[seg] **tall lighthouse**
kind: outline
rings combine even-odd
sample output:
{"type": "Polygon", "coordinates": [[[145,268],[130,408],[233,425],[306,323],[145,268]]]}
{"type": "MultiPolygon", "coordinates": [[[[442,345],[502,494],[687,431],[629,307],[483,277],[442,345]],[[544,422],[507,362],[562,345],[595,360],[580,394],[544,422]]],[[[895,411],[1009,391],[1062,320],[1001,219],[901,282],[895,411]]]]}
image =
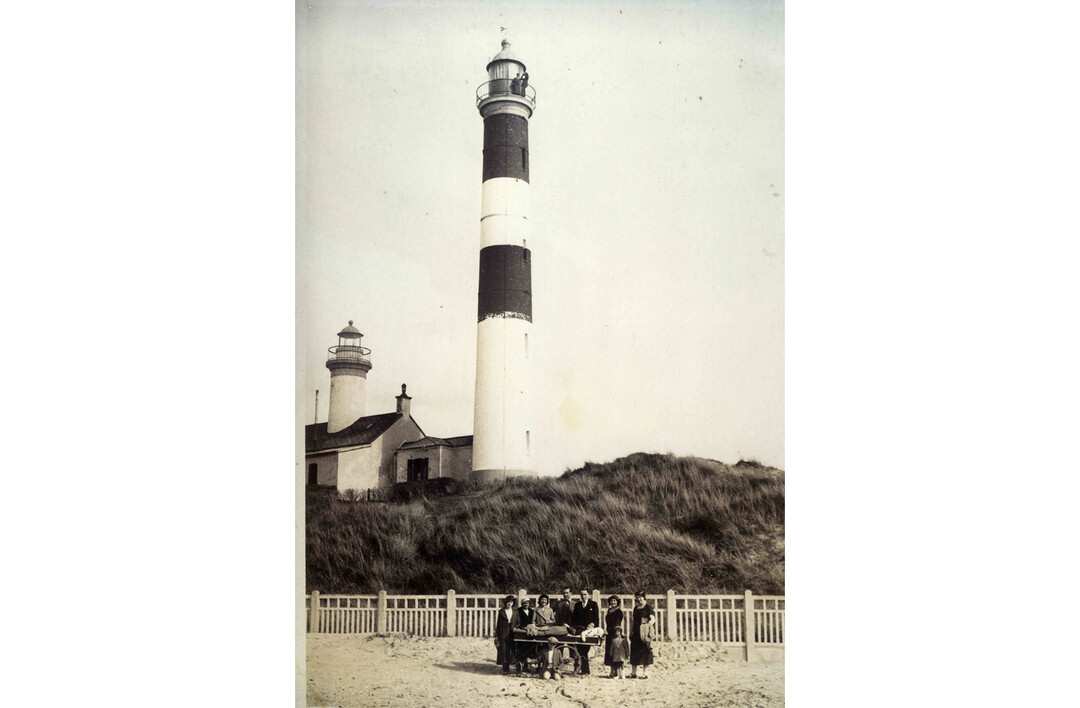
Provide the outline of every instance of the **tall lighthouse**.
{"type": "Polygon", "coordinates": [[[535,108],[535,91],[529,83],[525,64],[510,48],[510,43],[503,39],[501,51],[487,64],[488,80],[477,89],[477,106],[484,123],[484,135],[478,304],[477,368],[476,379],[472,471],[474,480],[487,481],[511,476],[535,474],[529,395],[529,337],[532,324],[530,235],[528,218],[529,186],[528,122],[535,108]]]}

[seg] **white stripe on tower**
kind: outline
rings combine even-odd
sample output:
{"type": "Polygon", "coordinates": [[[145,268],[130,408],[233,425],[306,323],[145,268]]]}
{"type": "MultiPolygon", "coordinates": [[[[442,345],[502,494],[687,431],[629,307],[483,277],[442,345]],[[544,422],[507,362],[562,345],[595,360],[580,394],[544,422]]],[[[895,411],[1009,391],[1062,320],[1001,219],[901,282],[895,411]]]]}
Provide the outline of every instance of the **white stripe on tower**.
{"type": "Polygon", "coordinates": [[[482,190],[481,226],[481,248],[493,245],[512,245],[525,246],[530,235],[529,230],[530,225],[527,218],[529,203],[529,183],[522,179],[510,177],[498,177],[484,180],[482,190]]]}
{"type": "Polygon", "coordinates": [[[532,324],[530,235],[528,218],[529,186],[528,123],[534,108],[533,89],[517,77],[525,73],[525,65],[510,51],[507,41],[488,66],[489,80],[478,92],[478,107],[484,120],[484,145],[478,309],[477,364],[473,448],[473,478],[482,482],[517,475],[535,474],[529,396],[528,339],[532,324]]]}

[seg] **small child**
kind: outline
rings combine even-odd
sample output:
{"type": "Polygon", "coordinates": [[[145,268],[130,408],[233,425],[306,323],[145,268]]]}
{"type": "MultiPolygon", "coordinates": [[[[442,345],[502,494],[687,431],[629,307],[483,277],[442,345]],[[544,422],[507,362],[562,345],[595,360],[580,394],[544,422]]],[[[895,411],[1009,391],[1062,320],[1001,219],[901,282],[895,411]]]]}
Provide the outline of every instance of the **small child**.
{"type": "Polygon", "coordinates": [[[630,651],[628,641],[623,635],[623,630],[621,626],[615,626],[611,643],[611,673],[609,678],[613,678],[624,679],[624,663],[629,659],[630,651]]]}
{"type": "Polygon", "coordinates": [[[541,671],[540,675],[544,679],[561,679],[559,668],[562,662],[562,651],[558,646],[558,640],[554,637],[549,637],[547,647],[542,651],[539,663],[541,671]]]}

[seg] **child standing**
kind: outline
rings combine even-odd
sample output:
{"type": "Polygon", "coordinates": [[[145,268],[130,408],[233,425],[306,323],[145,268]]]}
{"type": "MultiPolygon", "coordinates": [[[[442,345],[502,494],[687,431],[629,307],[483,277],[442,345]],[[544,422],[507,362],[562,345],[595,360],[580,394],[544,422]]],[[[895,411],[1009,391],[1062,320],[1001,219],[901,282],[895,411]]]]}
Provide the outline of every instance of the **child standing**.
{"type": "Polygon", "coordinates": [[[624,663],[629,659],[630,653],[629,643],[623,635],[623,630],[621,626],[616,626],[610,644],[610,655],[611,673],[609,678],[613,678],[624,679],[624,663]]]}

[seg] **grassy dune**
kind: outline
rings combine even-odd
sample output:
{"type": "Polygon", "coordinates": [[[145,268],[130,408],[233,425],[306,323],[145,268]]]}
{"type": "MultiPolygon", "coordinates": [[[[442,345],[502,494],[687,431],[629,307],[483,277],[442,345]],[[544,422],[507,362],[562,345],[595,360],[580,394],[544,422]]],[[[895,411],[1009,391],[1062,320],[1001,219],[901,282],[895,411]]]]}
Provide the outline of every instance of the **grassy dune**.
{"type": "Polygon", "coordinates": [[[307,588],[325,593],[370,593],[383,589],[391,593],[508,592],[523,586],[533,592],[569,585],[621,592],[637,590],[718,593],[752,591],[765,594],[784,593],[784,472],[752,463],[731,466],[705,459],[639,453],[605,464],[589,464],[555,478],[514,479],[481,487],[466,485],[460,495],[416,500],[403,504],[349,502],[312,495],[307,502],[307,588]]]}

